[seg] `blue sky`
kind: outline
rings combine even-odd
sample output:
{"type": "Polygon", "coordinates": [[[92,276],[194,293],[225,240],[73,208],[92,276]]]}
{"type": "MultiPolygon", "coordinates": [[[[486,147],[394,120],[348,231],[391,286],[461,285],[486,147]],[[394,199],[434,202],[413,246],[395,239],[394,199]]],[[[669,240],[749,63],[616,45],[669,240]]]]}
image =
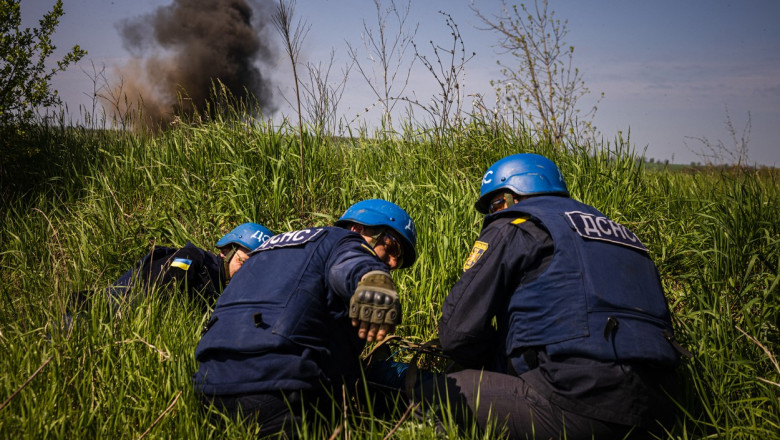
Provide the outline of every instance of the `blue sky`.
{"type": "MultiPolygon", "coordinates": [[[[569,20],[567,42],[575,47],[574,63],[582,72],[592,97],[582,99],[583,106],[592,105],[598,93],[605,93],[594,121],[605,139],[612,139],[621,131],[624,136],[630,131],[632,144],[651,158],[685,164],[703,161],[701,138],[734,146],[726,126],[726,108],[739,137],[750,119],[749,159],[753,163],[780,166],[780,25],[780,0],[688,0],[684,1],[594,0],[550,0],[550,7],[559,19],[569,20]]],[[[125,64],[129,56],[117,32],[116,22],[152,11],[169,1],[64,0],[65,13],[54,39],[61,52],[77,43],[90,52],[79,65],[57,76],[55,86],[72,109],[82,105],[91,106],[92,81],[82,70],[92,71],[91,62],[99,67],[125,64]]],[[[448,29],[438,10],[448,11],[460,28],[467,50],[478,53],[466,66],[466,93],[493,97],[489,80],[502,78],[496,64],[495,35],[476,28],[481,24],[470,9],[471,0],[412,0],[410,22],[420,24],[416,39],[420,48],[427,49],[429,40],[447,42],[448,29]]],[[[297,0],[296,16],[311,26],[302,55],[310,63],[327,62],[333,49],[335,57],[333,76],[347,60],[346,41],[359,48],[363,22],[376,29],[374,1],[367,0],[297,0]]],[[[354,71],[339,108],[346,113],[355,113],[374,102],[368,90],[354,71]]],[[[32,25],[55,0],[23,0],[22,11],[26,25],[32,25]]],[[[279,93],[289,94],[289,64],[281,50],[273,68],[279,93]]],[[[430,74],[418,63],[408,87],[422,97],[431,86],[430,74]]],[[[488,14],[499,11],[499,0],[476,0],[476,6],[488,14]]],[[[294,115],[280,99],[280,114],[294,115]]]]}

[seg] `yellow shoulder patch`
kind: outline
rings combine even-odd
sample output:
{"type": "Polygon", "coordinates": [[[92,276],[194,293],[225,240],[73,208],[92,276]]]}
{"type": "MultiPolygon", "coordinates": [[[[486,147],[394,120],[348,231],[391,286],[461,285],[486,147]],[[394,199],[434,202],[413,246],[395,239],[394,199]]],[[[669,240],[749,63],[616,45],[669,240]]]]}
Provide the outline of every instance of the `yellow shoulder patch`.
{"type": "Polygon", "coordinates": [[[479,241],[476,241],[467,260],[466,261],[463,270],[464,272],[474,266],[488,248],[488,243],[479,241]]]}
{"type": "Polygon", "coordinates": [[[512,221],[511,224],[517,225],[523,223],[529,219],[531,217],[525,216],[521,217],[520,217],[512,221]]]}

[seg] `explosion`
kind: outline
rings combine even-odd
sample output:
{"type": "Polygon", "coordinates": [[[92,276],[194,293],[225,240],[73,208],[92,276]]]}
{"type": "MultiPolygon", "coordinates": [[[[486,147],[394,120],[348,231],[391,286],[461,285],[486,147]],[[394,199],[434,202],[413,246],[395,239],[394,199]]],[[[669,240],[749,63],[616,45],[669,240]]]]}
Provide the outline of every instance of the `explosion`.
{"type": "Polygon", "coordinates": [[[170,124],[176,117],[203,111],[216,85],[221,84],[231,96],[239,99],[254,98],[264,111],[275,111],[271,81],[262,74],[260,67],[275,54],[267,31],[272,7],[269,0],[249,2],[245,0],[174,0],[172,4],[157,8],[154,12],[118,22],[117,26],[125,48],[133,56],[127,64],[116,69],[116,79],[109,97],[103,97],[103,105],[113,109],[115,117],[129,114],[137,110],[142,112],[144,124],[154,128],[170,124]]]}

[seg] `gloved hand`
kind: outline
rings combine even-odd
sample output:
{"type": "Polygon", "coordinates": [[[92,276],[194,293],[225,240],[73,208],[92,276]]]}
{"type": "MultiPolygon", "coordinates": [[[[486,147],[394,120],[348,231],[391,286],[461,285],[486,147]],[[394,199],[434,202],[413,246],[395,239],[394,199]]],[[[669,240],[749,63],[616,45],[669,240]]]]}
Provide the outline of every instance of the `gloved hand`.
{"type": "Polygon", "coordinates": [[[398,295],[391,277],[386,271],[376,270],[364,275],[350,301],[349,316],[352,320],[353,326],[360,326],[359,337],[366,338],[370,343],[376,335],[378,341],[383,339],[385,334],[392,332],[395,326],[402,321],[401,310],[398,295]]]}

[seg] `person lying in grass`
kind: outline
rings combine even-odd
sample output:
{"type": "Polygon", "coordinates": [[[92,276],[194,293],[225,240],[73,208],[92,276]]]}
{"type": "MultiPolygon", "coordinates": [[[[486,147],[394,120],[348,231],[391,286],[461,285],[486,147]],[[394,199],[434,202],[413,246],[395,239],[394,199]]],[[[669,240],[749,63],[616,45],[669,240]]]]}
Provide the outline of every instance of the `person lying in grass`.
{"type": "Polygon", "coordinates": [[[249,222],[238,226],[223,236],[215,245],[219,252],[218,254],[199,248],[189,242],[181,248],[175,248],[156,246],[133,267],[124,273],[108,290],[111,300],[119,302],[126,300],[131,294],[147,293],[152,286],[164,286],[173,285],[178,291],[185,292],[191,298],[212,306],[224,288],[249,257],[249,254],[275,234],[260,224],[249,222]]]}

